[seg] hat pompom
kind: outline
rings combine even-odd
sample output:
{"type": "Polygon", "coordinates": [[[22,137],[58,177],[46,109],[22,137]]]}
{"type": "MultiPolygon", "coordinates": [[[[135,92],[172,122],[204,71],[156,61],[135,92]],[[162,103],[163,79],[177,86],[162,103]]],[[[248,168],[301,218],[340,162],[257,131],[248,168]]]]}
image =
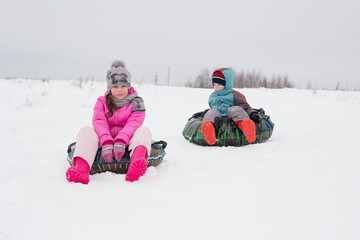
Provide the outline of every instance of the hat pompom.
{"type": "Polygon", "coordinates": [[[117,60],[113,61],[113,63],[111,64],[111,68],[114,68],[121,67],[125,68],[125,63],[123,61],[119,60],[117,60]]]}

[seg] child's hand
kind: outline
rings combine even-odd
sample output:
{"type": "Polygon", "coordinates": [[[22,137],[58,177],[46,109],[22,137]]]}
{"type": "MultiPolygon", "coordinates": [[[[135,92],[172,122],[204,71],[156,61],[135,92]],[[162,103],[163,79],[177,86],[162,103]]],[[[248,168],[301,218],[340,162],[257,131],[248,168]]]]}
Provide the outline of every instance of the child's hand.
{"type": "Polygon", "coordinates": [[[114,144],[114,151],[113,149],[114,155],[116,160],[119,161],[121,160],[125,152],[125,144],[124,144],[120,142],[114,144]]]}
{"type": "Polygon", "coordinates": [[[252,120],[256,123],[260,123],[262,119],[262,117],[256,112],[252,112],[250,115],[250,119],[252,120]]]}
{"type": "Polygon", "coordinates": [[[114,146],[111,144],[105,144],[107,145],[104,144],[103,148],[102,146],[102,155],[105,161],[106,162],[110,163],[113,162],[113,156],[114,158],[113,152],[114,146]]]}

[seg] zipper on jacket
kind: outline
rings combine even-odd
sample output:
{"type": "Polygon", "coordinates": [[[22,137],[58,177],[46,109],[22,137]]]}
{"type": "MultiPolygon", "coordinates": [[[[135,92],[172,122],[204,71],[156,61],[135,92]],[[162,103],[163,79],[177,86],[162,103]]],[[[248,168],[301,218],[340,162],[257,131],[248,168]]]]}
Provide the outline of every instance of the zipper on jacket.
{"type": "Polygon", "coordinates": [[[116,110],[118,110],[117,108],[114,112],[114,117],[115,117],[114,121],[114,125],[117,126],[118,125],[117,122],[117,115],[118,111],[116,110]]]}

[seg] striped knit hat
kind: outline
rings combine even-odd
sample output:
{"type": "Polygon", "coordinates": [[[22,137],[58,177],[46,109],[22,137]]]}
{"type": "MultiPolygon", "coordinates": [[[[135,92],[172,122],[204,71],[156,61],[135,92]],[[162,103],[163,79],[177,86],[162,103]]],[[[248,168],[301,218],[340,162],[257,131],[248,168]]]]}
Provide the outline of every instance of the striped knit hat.
{"type": "Polygon", "coordinates": [[[107,78],[107,87],[109,91],[115,86],[120,85],[121,85],[125,86],[130,89],[131,87],[131,76],[129,72],[125,67],[125,66],[124,62],[120,61],[117,60],[112,63],[111,68],[107,73],[106,80],[107,78]]]}
{"type": "Polygon", "coordinates": [[[224,86],[226,85],[226,82],[225,77],[221,71],[215,71],[212,76],[212,83],[214,86],[214,83],[217,83],[224,86]]]}

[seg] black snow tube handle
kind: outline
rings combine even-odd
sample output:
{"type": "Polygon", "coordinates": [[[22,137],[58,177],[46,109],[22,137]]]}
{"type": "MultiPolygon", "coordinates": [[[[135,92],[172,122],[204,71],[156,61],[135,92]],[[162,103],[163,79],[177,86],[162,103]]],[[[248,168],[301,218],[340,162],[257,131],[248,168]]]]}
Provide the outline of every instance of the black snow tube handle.
{"type": "Polygon", "coordinates": [[[69,154],[71,152],[71,148],[77,143],[75,142],[71,143],[68,147],[67,152],[69,154]]]}
{"type": "Polygon", "coordinates": [[[158,141],[156,141],[151,144],[152,145],[160,145],[158,144],[163,145],[161,146],[165,149],[167,146],[167,142],[166,142],[162,140],[158,141]]]}

